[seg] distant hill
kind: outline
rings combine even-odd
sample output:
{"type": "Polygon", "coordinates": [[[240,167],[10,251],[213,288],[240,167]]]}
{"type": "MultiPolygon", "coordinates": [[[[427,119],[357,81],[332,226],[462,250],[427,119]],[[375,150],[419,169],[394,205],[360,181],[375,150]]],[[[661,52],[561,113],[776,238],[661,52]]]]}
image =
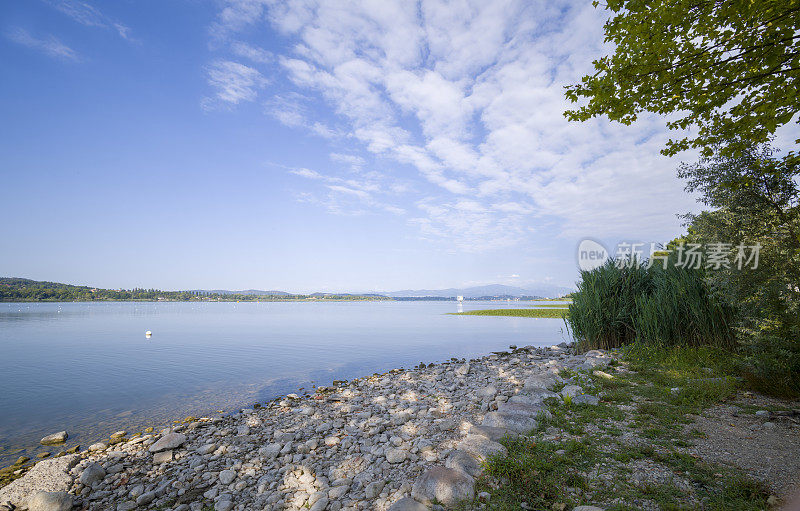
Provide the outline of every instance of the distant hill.
{"type": "Polygon", "coordinates": [[[0,277],[0,302],[75,301],[245,301],[268,300],[274,301],[295,300],[389,300],[388,296],[321,293],[312,295],[294,294],[281,291],[264,291],[256,290],[234,291],[220,290],[166,291],[155,289],[134,288],[129,290],[123,289],[107,289],[73,285],[54,282],[36,281],[29,279],[10,277],[0,277]]]}
{"type": "Polygon", "coordinates": [[[251,289],[238,291],[228,290],[202,290],[168,291],[138,288],[128,290],[122,289],[105,289],[11,277],[2,277],[0,281],[0,301],[66,301],[129,300],[171,300],[184,301],[207,300],[247,300],[270,299],[275,300],[320,299],[369,300],[384,300],[388,298],[404,299],[409,298],[452,299],[460,295],[468,299],[515,298],[553,298],[563,296],[573,291],[569,288],[547,285],[525,288],[497,284],[462,288],[405,290],[381,293],[326,293],[296,294],[284,291],[251,289]]]}
{"type": "Polygon", "coordinates": [[[190,290],[189,293],[206,293],[222,295],[244,295],[267,296],[289,296],[293,294],[284,291],[270,290],[258,290],[252,289],[236,291],[234,290],[202,290],[199,289],[195,290],[190,290]]]}
{"type": "Polygon", "coordinates": [[[434,290],[430,289],[405,290],[383,293],[387,296],[399,298],[404,297],[448,297],[463,296],[467,298],[502,297],[530,297],[553,298],[561,296],[573,291],[569,288],[551,285],[539,285],[529,288],[525,288],[495,284],[490,285],[461,288],[451,288],[434,290]]]}

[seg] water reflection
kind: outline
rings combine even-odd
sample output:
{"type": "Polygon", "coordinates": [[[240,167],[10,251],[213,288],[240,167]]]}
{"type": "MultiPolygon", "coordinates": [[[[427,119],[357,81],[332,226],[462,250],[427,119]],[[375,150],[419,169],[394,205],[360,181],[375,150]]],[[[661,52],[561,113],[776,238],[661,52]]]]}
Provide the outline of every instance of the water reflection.
{"type": "Polygon", "coordinates": [[[452,357],[472,357],[516,345],[548,345],[563,341],[562,321],[504,317],[456,316],[445,313],[488,308],[533,306],[533,302],[466,302],[454,306],[454,302],[202,303],[78,303],[0,304],[0,429],[0,466],[10,446],[36,445],[40,437],[67,428],[71,441],[86,444],[116,430],[246,405],[315,384],[328,385],[332,380],[349,379],[395,368],[446,360],[452,357]],[[141,335],[148,330],[157,334],[157,342],[141,335]]]}

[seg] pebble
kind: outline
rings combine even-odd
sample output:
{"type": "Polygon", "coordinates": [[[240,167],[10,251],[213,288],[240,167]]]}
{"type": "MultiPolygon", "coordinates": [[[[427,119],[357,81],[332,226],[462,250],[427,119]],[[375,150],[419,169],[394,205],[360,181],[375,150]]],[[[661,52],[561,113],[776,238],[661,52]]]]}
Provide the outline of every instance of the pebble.
{"type": "Polygon", "coordinates": [[[471,500],[474,496],[474,479],[461,471],[443,467],[434,467],[421,475],[414,483],[412,490],[412,496],[424,503],[439,502],[447,506],[453,506],[463,500],[471,500]]]}
{"type": "Polygon", "coordinates": [[[408,497],[404,497],[392,505],[389,509],[389,511],[428,511],[428,507],[424,505],[413,499],[408,497]]]}
{"type": "Polygon", "coordinates": [[[149,451],[153,453],[168,450],[176,449],[185,443],[188,437],[180,433],[173,432],[171,433],[167,433],[149,447],[149,451]]]}
{"type": "Polygon", "coordinates": [[[94,462],[85,467],[80,477],[80,483],[86,486],[91,486],[98,482],[102,481],[106,477],[106,472],[100,464],[96,462],[94,462]]]}
{"type": "Polygon", "coordinates": [[[39,441],[43,445],[56,445],[64,443],[67,439],[68,435],[66,431],[62,431],[45,436],[39,441]]]}
{"type": "Polygon", "coordinates": [[[70,511],[73,506],[73,498],[67,492],[52,492],[38,491],[28,500],[28,511],[70,511]]]}
{"type": "Polygon", "coordinates": [[[406,458],[407,454],[405,450],[399,449],[390,449],[386,451],[386,458],[389,463],[399,463],[403,462],[406,458]]]}
{"type": "Polygon", "coordinates": [[[89,451],[102,451],[107,449],[108,448],[108,444],[104,442],[96,442],[98,443],[91,444],[88,448],[89,451]]]}
{"type": "Polygon", "coordinates": [[[221,484],[225,485],[229,485],[235,480],[236,476],[236,472],[232,470],[228,469],[229,470],[223,470],[219,475],[219,480],[221,484]]]}
{"type": "MultiPolygon", "coordinates": [[[[327,387],[310,396],[291,396],[222,417],[204,417],[154,433],[152,429],[129,439],[120,431],[112,452],[106,443],[94,444],[73,471],[70,490],[87,510],[171,509],[178,511],[224,510],[271,509],[309,509],[313,511],[423,511],[434,500],[449,507],[461,499],[474,497],[474,481],[482,472],[481,460],[506,450],[498,441],[508,436],[527,435],[537,426],[537,417],[546,411],[542,400],[559,395],[548,389],[562,381],[558,374],[561,369],[580,369],[589,358],[599,358],[606,365],[610,359],[600,352],[587,357],[573,354],[563,345],[557,349],[528,347],[467,361],[461,360],[419,366],[412,370],[396,370],[327,387]]],[[[577,399],[596,400],[577,385],[567,391],[577,399]]]]}

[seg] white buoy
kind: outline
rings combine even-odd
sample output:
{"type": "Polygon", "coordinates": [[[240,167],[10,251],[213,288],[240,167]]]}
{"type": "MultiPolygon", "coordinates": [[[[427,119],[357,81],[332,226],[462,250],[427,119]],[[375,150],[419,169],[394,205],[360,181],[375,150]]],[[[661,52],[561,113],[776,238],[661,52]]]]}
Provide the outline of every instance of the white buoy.
{"type": "Polygon", "coordinates": [[[152,336],[152,332],[148,330],[148,331],[145,332],[145,334],[146,338],[150,338],[152,336]]]}

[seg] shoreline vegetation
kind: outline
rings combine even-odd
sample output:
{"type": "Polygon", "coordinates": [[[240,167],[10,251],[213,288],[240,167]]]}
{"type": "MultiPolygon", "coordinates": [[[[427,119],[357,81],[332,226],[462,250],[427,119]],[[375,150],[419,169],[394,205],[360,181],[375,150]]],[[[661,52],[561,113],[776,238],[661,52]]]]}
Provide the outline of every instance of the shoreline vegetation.
{"type": "MultiPolygon", "coordinates": [[[[373,510],[478,509],[501,510],[534,509],[597,510],[664,509],[761,510],[777,504],[787,494],[800,454],[797,444],[769,472],[752,474],[721,459],[706,445],[714,440],[714,427],[727,427],[732,420],[744,421],[747,434],[790,436],[798,426],[789,407],[766,405],[747,397],[741,402],[742,381],[731,375],[728,360],[714,349],[681,347],[659,350],[636,344],[616,351],[576,352],[573,344],[548,347],[515,347],[471,360],[455,359],[343,381],[299,395],[291,393],[223,417],[178,419],[161,431],[151,428],[131,434],[121,431],[84,449],[65,442],[48,458],[33,465],[25,459],[0,471],[0,503],[23,504],[43,488],[49,497],[89,510],[171,509],[176,511],[254,509],[373,510]],[[721,403],[737,412],[711,425],[699,419],[721,403]]],[[[742,441],[737,436],[727,448],[738,450],[742,441]]]]}
{"type": "MultiPolygon", "coordinates": [[[[382,294],[320,293],[304,294],[297,294],[280,291],[265,291],[249,290],[240,292],[230,291],[187,290],[183,291],[166,291],[140,288],[115,290],[11,277],[0,277],[0,302],[24,303],[33,302],[79,302],[124,301],[159,302],[163,301],[202,302],[240,302],[244,301],[259,302],[292,301],[457,301],[457,296],[390,296],[382,294]]],[[[544,298],[537,296],[513,296],[509,295],[495,296],[488,295],[462,298],[466,301],[488,301],[499,300],[526,301],[548,301],[561,300],[566,298],[544,298]]]]}
{"type": "Polygon", "coordinates": [[[568,308],[562,307],[551,306],[546,308],[512,309],[487,309],[450,313],[447,315],[483,316],[498,316],[517,317],[562,319],[568,317],[568,308]]]}

